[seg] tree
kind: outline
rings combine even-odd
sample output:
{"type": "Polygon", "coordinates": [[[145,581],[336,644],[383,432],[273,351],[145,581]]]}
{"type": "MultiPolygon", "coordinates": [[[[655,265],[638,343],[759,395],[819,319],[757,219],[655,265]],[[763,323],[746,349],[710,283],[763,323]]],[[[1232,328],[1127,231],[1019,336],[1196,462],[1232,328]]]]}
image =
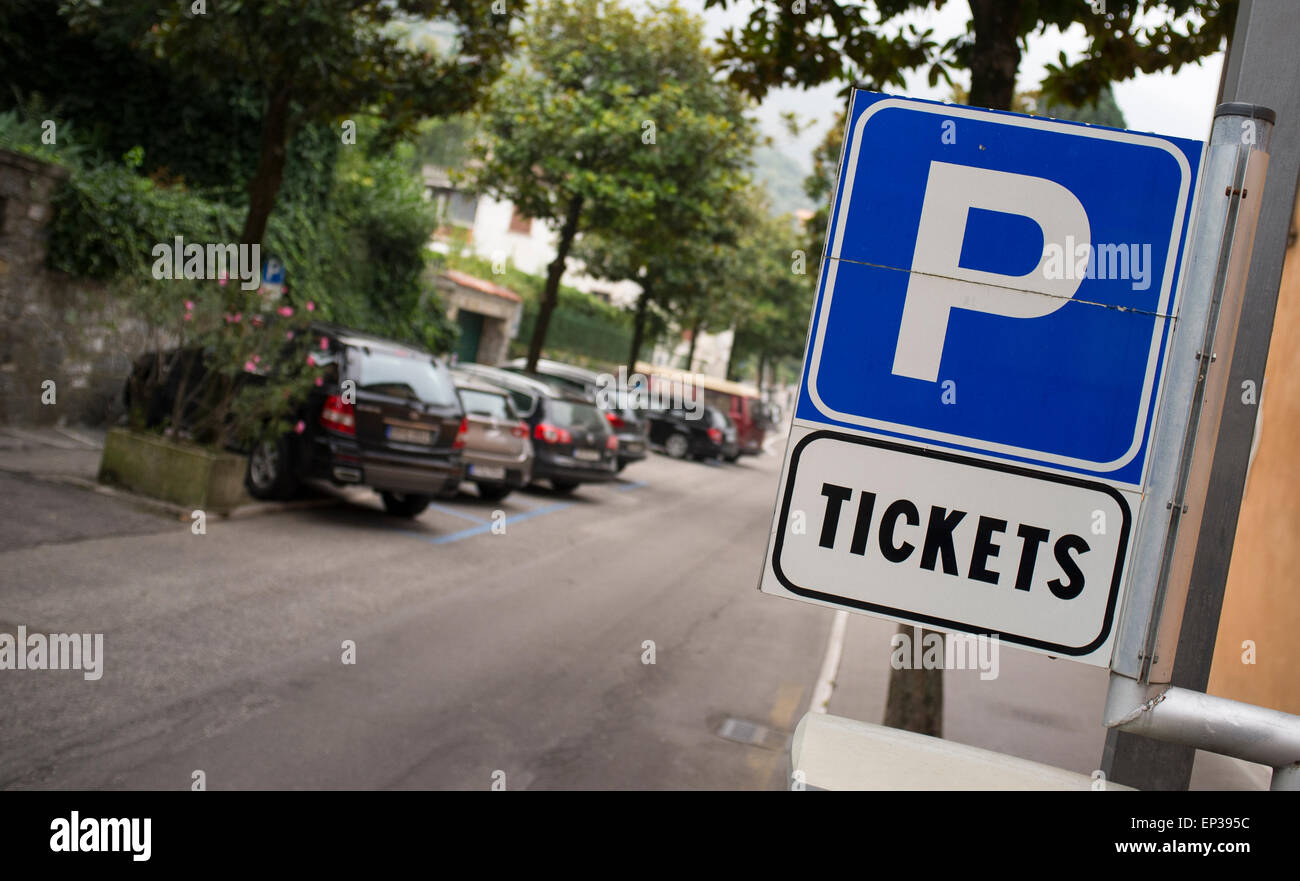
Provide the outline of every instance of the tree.
{"type": "Polygon", "coordinates": [[[288,143],[295,132],[311,122],[335,123],[368,110],[381,110],[390,136],[409,128],[421,117],[446,115],[466,110],[498,73],[504,53],[510,48],[509,16],[493,14],[491,0],[272,0],[214,4],[158,3],[154,0],[121,0],[108,6],[93,0],[67,0],[66,6],[76,27],[116,35],[168,61],[173,67],[211,83],[243,82],[251,85],[262,109],[257,169],[247,183],[248,205],[241,235],[243,244],[261,244],[284,177],[288,143]],[[455,45],[438,54],[412,39],[412,30],[423,18],[449,22],[456,31],[455,45]]]}
{"type": "Polygon", "coordinates": [[[764,366],[802,357],[814,289],[807,279],[816,274],[816,256],[811,257],[800,238],[805,234],[788,215],[775,218],[762,214],[757,222],[746,228],[737,248],[738,267],[734,287],[742,294],[730,316],[734,333],[728,375],[732,376],[748,359],[755,358],[758,384],[762,388],[764,366]]]}
{"type": "Polygon", "coordinates": [[[729,323],[742,266],[736,247],[745,229],[762,219],[751,180],[735,167],[715,168],[679,200],[664,204],[653,222],[584,236],[573,252],[590,276],[614,281],[633,280],[641,286],[634,312],[633,337],[627,359],[629,372],[634,371],[643,343],[646,324],[652,313],[674,318],[678,328],[692,331],[692,356],[697,335],[708,327],[729,323]]]}
{"type": "MultiPolygon", "coordinates": [[[[516,209],[557,229],[556,256],[549,265],[528,354],[529,370],[540,357],[570,251],[581,232],[644,243],[655,234],[661,239],[680,229],[698,229],[709,215],[713,176],[745,165],[753,126],[744,116],[745,103],[737,92],[714,78],[711,56],[703,49],[701,23],[674,2],[640,16],[611,0],[550,0],[532,11],[523,39],[524,57],[495,86],[479,120],[483,132],[475,188],[514,203],[516,209]]],[[[648,302],[638,307],[637,347],[648,302]]],[[[619,269],[636,275],[641,264],[619,269]]]]}
{"type": "Polygon", "coordinates": [[[1078,106],[1096,101],[1106,86],[1139,73],[1172,70],[1216,52],[1231,30],[1236,14],[1237,0],[967,0],[972,15],[964,32],[941,43],[934,39],[933,31],[899,23],[901,16],[943,6],[951,0],[873,0],[871,4],[834,0],[810,5],[803,15],[781,0],[706,0],[706,7],[726,7],[747,2],[753,7],[744,28],[727,30],[721,40],[723,64],[734,82],[756,97],[776,85],[813,86],[828,82],[860,83],[872,89],[905,85],[905,73],[925,68],[931,85],[942,79],[951,84],[954,69],[970,72],[970,104],[997,109],[1010,109],[1023,47],[1031,34],[1082,24],[1089,43],[1078,60],[1070,63],[1063,52],[1042,83],[1043,92],[1052,102],[1078,106]]]}

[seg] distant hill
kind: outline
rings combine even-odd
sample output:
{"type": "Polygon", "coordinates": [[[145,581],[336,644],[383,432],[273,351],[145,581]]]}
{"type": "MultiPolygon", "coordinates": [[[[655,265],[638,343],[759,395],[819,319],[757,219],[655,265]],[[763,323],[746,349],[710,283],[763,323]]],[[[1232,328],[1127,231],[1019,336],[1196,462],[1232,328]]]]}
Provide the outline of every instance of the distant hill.
{"type": "Polygon", "coordinates": [[[771,211],[774,216],[793,212],[799,209],[814,209],[813,205],[804,193],[803,182],[807,174],[793,159],[776,148],[763,146],[755,150],[753,171],[756,180],[765,187],[771,198],[771,211]]]}

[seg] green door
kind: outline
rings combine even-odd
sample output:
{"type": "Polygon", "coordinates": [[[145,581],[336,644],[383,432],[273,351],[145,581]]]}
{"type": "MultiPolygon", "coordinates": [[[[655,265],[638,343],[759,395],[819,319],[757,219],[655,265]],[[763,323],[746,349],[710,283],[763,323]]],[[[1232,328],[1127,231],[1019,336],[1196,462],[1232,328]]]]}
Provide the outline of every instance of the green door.
{"type": "Polygon", "coordinates": [[[479,344],[483,326],[484,315],[462,309],[457,312],[457,323],[460,331],[457,349],[457,359],[459,363],[473,362],[477,360],[479,344]]]}

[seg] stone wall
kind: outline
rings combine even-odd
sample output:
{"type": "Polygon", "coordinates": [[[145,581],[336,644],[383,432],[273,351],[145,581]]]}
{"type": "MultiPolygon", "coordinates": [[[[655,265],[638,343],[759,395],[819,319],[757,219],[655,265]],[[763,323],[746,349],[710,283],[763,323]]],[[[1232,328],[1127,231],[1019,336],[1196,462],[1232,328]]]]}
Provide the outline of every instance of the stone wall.
{"type": "Polygon", "coordinates": [[[121,391],[130,361],[145,345],[142,327],[116,303],[108,287],[51,270],[46,264],[48,226],[52,215],[51,198],[68,175],[65,169],[0,149],[0,424],[102,424],[114,421],[122,414],[121,391]],[[49,398],[47,381],[53,381],[53,403],[42,403],[49,398]]]}

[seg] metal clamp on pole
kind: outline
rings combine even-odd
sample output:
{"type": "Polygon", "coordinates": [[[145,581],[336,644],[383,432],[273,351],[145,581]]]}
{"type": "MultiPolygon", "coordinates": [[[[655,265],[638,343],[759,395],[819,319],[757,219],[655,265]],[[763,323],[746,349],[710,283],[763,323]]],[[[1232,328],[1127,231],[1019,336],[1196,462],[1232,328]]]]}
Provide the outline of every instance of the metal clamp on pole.
{"type": "Polygon", "coordinates": [[[1282,712],[1175,687],[1157,689],[1154,694],[1134,680],[1112,674],[1107,697],[1105,727],[1214,752],[1273,767],[1274,773],[1270,789],[1275,790],[1300,790],[1300,717],[1282,712]]]}
{"type": "Polygon", "coordinates": [[[1166,503],[1150,505],[1138,526],[1137,549],[1113,654],[1105,726],[1274,766],[1273,788],[1295,788],[1300,782],[1294,763],[1300,762],[1300,717],[1169,687],[1219,429],[1267,170],[1274,112],[1257,105],[1230,103],[1216,109],[1186,260],[1185,283],[1176,315],[1161,414],[1155,427],[1157,449],[1180,449],[1180,455],[1152,463],[1148,498],[1166,503]]]}

